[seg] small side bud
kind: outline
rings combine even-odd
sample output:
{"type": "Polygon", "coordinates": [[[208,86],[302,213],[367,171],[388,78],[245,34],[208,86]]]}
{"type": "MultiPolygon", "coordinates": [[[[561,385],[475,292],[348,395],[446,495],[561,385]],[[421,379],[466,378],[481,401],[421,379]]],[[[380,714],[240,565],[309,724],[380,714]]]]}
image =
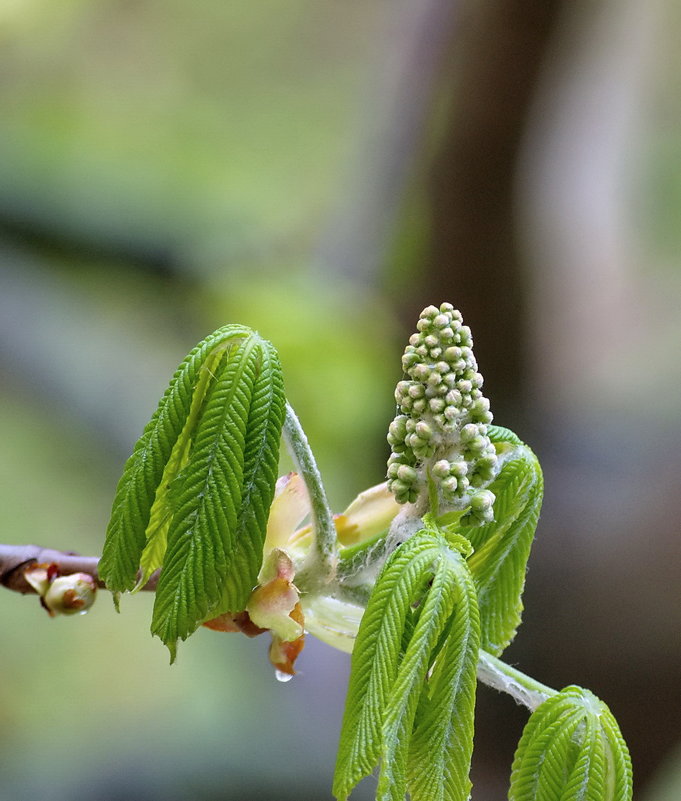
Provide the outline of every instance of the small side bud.
{"type": "Polygon", "coordinates": [[[43,597],[44,604],[51,616],[59,614],[72,615],[85,613],[93,604],[96,597],[97,585],[93,577],[86,573],[76,573],[70,575],[62,576],[55,578],[50,585],[43,597]]]}

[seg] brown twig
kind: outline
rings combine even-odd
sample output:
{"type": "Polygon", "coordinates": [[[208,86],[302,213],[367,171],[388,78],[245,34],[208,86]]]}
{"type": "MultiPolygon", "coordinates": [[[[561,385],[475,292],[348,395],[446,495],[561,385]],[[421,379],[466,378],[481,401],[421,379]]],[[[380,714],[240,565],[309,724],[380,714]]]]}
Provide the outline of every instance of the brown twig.
{"type": "MultiPolygon", "coordinates": [[[[99,557],[93,556],[82,556],[72,552],[65,552],[33,545],[0,545],[0,584],[11,590],[24,594],[35,593],[34,588],[26,581],[25,574],[26,570],[37,564],[56,564],[61,574],[66,575],[79,572],[86,573],[94,577],[100,587],[105,587],[104,583],[99,579],[98,570],[99,557]]],[[[158,570],[141,589],[148,591],[155,591],[158,578],[158,570]]]]}

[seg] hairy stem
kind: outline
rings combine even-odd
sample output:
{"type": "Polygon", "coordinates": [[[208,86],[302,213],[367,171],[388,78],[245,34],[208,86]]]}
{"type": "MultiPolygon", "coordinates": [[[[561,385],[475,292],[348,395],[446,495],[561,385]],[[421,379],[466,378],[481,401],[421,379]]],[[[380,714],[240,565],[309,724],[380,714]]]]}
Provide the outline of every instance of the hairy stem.
{"type": "Polygon", "coordinates": [[[481,650],[479,656],[477,674],[479,680],[486,685],[510,695],[517,703],[526,707],[532,712],[541,704],[552,696],[557,694],[557,691],[541,683],[517,669],[512,667],[491,654],[481,650]]]}
{"type": "Polygon", "coordinates": [[[319,470],[305,434],[297,416],[289,403],[287,403],[283,431],[284,440],[297,468],[305,483],[310,498],[314,538],[314,545],[309,554],[303,567],[296,576],[296,583],[307,588],[311,584],[324,584],[332,580],[335,576],[338,557],[337,536],[332,513],[329,506],[319,470]]]}

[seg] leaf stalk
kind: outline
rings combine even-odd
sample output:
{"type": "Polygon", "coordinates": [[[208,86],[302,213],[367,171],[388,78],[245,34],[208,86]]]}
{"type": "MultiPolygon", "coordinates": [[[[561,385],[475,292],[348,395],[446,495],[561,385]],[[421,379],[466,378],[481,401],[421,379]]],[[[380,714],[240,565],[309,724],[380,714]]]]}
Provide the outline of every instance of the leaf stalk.
{"type": "Polygon", "coordinates": [[[296,581],[299,585],[309,588],[311,584],[327,584],[335,578],[339,558],[336,532],[333,515],[330,509],[320,472],[304,431],[296,414],[291,406],[287,401],[283,429],[284,441],[298,471],[305,483],[310,499],[314,539],[314,545],[310,550],[302,568],[297,574],[296,581]]]}
{"type": "Polygon", "coordinates": [[[477,676],[479,681],[495,689],[508,694],[519,704],[533,711],[549,698],[557,694],[557,691],[541,683],[519,670],[511,666],[484,650],[479,650],[477,676]]]}

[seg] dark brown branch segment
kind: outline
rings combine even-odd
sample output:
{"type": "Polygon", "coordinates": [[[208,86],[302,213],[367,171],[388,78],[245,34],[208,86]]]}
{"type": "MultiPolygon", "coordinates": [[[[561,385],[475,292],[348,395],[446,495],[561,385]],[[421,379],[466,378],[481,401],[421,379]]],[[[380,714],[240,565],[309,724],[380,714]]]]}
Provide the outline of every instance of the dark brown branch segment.
{"type": "MultiPolygon", "coordinates": [[[[25,574],[26,570],[37,564],[56,564],[61,575],[67,575],[80,572],[89,574],[94,577],[100,587],[104,587],[103,582],[99,579],[98,570],[99,557],[93,556],[83,556],[70,552],[65,552],[33,545],[0,545],[0,584],[11,590],[24,594],[35,593],[34,588],[26,581],[25,574]]],[[[159,577],[157,571],[142,589],[154,591],[159,577]]]]}

